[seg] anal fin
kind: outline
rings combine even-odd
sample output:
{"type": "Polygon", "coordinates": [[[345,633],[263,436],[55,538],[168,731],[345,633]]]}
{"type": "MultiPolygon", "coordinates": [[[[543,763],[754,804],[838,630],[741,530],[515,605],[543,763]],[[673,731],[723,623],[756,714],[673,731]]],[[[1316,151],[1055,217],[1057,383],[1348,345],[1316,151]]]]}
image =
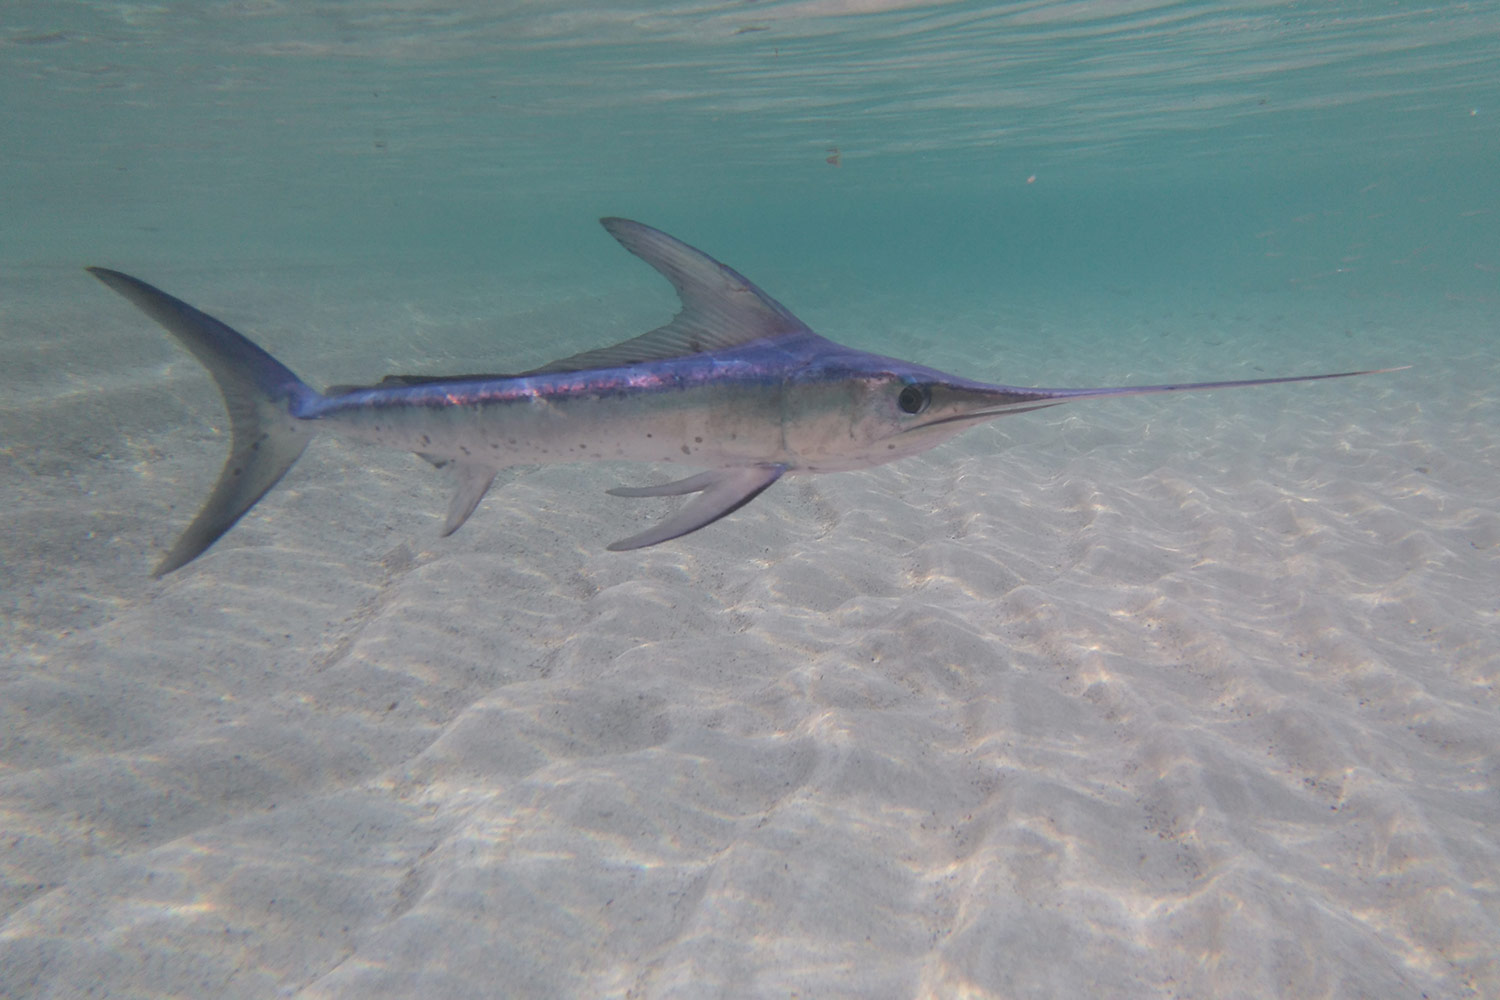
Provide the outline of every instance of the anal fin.
{"type": "Polygon", "coordinates": [[[610,551],[623,551],[650,546],[694,532],[735,511],[752,500],[777,480],[787,470],[785,465],[776,464],[708,471],[676,482],[648,487],[621,487],[607,491],[615,496],[640,497],[699,494],[676,512],[650,529],[607,545],[610,551]]]}
{"type": "Polygon", "coordinates": [[[490,487],[498,469],[473,463],[455,462],[454,466],[456,479],[456,490],[453,496],[442,533],[445,537],[455,532],[471,515],[490,487]]]}

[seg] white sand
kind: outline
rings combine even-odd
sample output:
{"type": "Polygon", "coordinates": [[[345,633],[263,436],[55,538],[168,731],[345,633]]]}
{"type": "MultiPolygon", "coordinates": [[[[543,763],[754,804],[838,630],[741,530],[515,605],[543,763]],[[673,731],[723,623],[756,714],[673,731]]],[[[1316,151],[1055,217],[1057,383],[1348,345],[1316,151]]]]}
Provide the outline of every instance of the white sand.
{"type": "MultiPolygon", "coordinates": [[[[603,547],[662,514],[670,502],[606,498],[607,486],[659,480],[667,470],[605,465],[512,470],[458,536],[437,538],[448,484],[413,457],[321,439],[275,493],[201,561],[158,583],[148,570],[193,512],[223,459],[222,417],[209,380],[143,317],[75,272],[7,272],[1,291],[5,645],[0,692],[0,996],[425,997],[987,996],[1000,997],[1500,996],[1500,510],[1500,373],[1491,347],[1493,303],[1222,302],[1214,316],[1174,303],[969,303],[929,319],[895,297],[844,315],[841,301],[803,310],[827,335],[967,373],[1049,385],[1224,376],[1411,362],[1415,371],[1353,382],[1081,405],[1001,421],[921,458],[865,473],[788,480],[722,524],[674,544],[616,555],[603,547]]],[[[295,270],[232,275],[208,269],[149,276],[246,329],[313,381],[376,377],[388,368],[502,367],[543,357],[482,359],[490,310],[576,332],[578,348],[644,329],[664,299],[644,272],[640,315],[615,316],[587,296],[518,304],[502,290],[430,315],[412,285],[389,290],[398,308],[295,270]]]]}

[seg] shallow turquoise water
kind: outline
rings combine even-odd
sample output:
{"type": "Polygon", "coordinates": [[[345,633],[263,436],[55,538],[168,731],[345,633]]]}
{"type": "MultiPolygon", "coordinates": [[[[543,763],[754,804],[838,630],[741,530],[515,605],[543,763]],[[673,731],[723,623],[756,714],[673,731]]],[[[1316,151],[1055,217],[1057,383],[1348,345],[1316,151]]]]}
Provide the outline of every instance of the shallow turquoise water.
{"type": "Polygon", "coordinates": [[[899,3],[864,0],[686,5],[13,1],[0,6],[0,763],[0,994],[71,997],[103,984],[140,995],[515,996],[1489,996],[1499,991],[1499,594],[1500,3],[899,3]],[[196,564],[158,583],[147,574],[211,485],[225,448],[222,404],[198,365],[80,268],[93,263],[136,273],[243,328],[314,385],[414,372],[517,369],[638,334],[671,314],[671,289],[594,223],[603,214],[640,218],[721,257],[833,339],[981,378],[1048,386],[1227,378],[1411,364],[1411,371],[1359,381],[1069,407],[997,422],[925,455],[875,470],[792,480],[686,542],[623,555],[602,549],[666,511],[602,493],[664,472],[614,464],[508,470],[461,534],[438,538],[449,483],[411,456],[321,438],[276,491],[196,564]]]}
{"type": "Polygon", "coordinates": [[[931,281],[956,270],[1025,286],[1198,281],[1277,288],[1339,274],[1338,287],[1372,293],[1396,282],[1426,289],[1487,289],[1496,282],[1495,165],[1500,133],[1500,5],[1054,3],[958,4],[839,2],[470,6],[454,3],[60,3],[10,2],[3,27],[0,259],[11,262],[269,259],[503,274],[513,261],[609,254],[589,220],[604,213],[637,217],[712,245],[759,249],[795,274],[830,274],[829,263],[931,281]]]}

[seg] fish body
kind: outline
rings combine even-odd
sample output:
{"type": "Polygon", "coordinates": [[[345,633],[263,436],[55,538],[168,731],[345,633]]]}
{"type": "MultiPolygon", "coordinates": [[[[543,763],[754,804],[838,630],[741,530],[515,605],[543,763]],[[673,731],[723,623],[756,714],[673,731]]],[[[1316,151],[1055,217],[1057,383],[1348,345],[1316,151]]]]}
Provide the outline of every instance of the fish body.
{"type": "Polygon", "coordinates": [[[983,421],[1079,399],[1340,378],[1374,371],[1215,382],[1100,388],[1042,389],[985,383],[839,345],[818,335],[736,271],[656,229],[624,219],[604,219],[602,224],[627,248],[654,266],[676,286],[683,307],[669,324],[635,338],[517,374],[393,375],[369,386],[336,386],[320,393],[234,329],[140,280],[105,268],[89,271],[158,321],[204,364],[219,386],[232,424],[231,454],[208,501],[155,571],[160,576],[196,559],[272,488],[319,431],[419,453],[436,465],[452,465],[458,482],[443,533],[456,531],[479,504],[498,470],[509,465],[597,460],[681,463],[708,469],[673,483],[610,490],[619,497],[695,495],[662,523],[609,546],[616,551],[653,545],[694,531],[742,507],[784,474],[845,471],[875,466],[924,451],[983,421]]]}
{"type": "MultiPolygon", "coordinates": [[[[967,384],[931,369],[858,351],[841,358],[838,346],[810,333],[795,343],[751,347],[625,367],[561,373],[454,379],[412,384],[395,377],[387,384],[310,397],[291,413],[348,437],[456,462],[506,465],[603,460],[680,463],[709,467],[779,463],[788,472],[830,472],[870,467],[925,450],[963,430],[962,424],[907,441],[897,441],[899,407],[878,405],[892,385],[967,384]]],[[[974,391],[989,392],[996,387],[967,382],[974,391]]],[[[1032,401],[1036,393],[1017,389],[1018,399],[1032,401]]]]}
{"type": "Polygon", "coordinates": [[[759,348],[722,358],[703,355],[636,366],[574,372],[375,386],[311,399],[295,415],[357,439],[458,462],[471,461],[506,465],[607,459],[649,462],[681,462],[715,466],[788,460],[780,423],[761,419],[768,408],[779,408],[784,389],[779,369],[787,362],[781,352],[759,348]]]}

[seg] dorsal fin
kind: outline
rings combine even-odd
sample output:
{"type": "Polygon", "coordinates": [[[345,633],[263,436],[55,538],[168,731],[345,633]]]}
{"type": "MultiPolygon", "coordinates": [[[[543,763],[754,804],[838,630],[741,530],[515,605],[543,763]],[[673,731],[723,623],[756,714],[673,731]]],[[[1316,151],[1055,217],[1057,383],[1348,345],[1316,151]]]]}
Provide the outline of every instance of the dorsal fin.
{"type": "Polygon", "coordinates": [[[418,384],[490,381],[529,375],[550,374],[618,367],[721,350],[753,342],[795,335],[814,336],[794,314],[737,272],[700,251],[652,227],[623,218],[607,217],[599,221],[623,246],[661,272],[676,288],[683,307],[670,323],[615,345],[578,353],[520,373],[441,375],[391,374],[373,386],[336,384],[326,391],[330,396],[372,388],[387,388],[418,384]]]}
{"type": "Polygon", "coordinates": [[[523,373],[531,375],[616,367],[719,350],[786,335],[807,333],[807,327],[785,308],[737,272],[700,251],[656,229],[634,221],[610,217],[600,222],[623,246],[661,272],[675,286],[683,307],[669,324],[615,345],[576,354],[523,373]]]}

